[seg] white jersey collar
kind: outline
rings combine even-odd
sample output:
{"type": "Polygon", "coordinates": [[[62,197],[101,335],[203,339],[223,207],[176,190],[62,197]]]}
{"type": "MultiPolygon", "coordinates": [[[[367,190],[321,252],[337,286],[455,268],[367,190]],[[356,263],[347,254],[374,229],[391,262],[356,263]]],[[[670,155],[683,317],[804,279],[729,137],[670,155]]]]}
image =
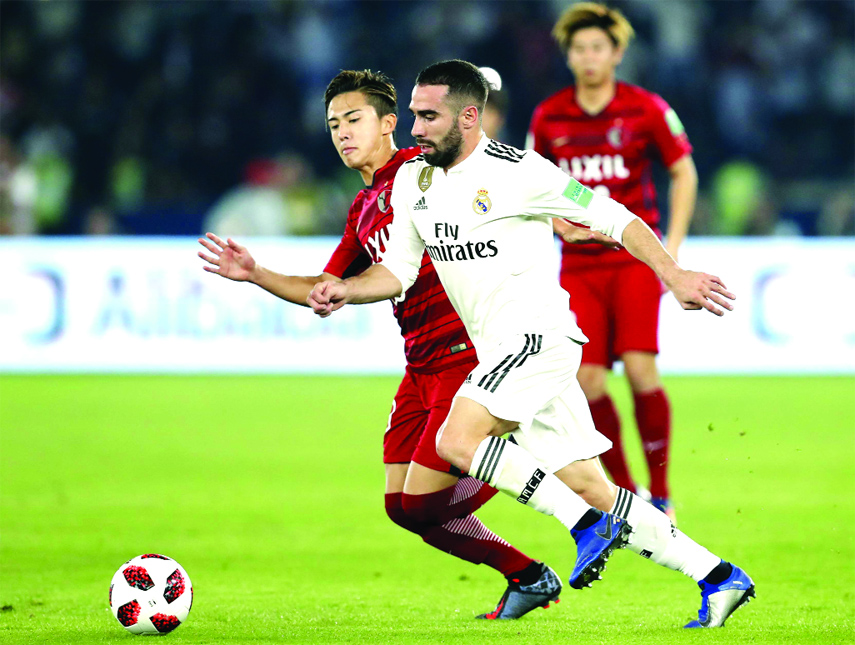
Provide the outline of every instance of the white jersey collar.
{"type": "Polygon", "coordinates": [[[447,172],[447,174],[461,172],[474,163],[473,158],[482,154],[491,140],[482,132],[480,140],[470,155],[460,163],[451,168],[447,172]]]}

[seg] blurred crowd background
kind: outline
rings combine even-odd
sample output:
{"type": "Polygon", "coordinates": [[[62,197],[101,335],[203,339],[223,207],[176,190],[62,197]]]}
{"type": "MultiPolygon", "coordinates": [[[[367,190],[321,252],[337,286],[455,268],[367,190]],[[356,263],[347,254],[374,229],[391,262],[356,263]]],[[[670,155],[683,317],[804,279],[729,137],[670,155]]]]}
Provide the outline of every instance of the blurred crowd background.
{"type": "MultiPolygon", "coordinates": [[[[149,1],[5,0],[0,5],[0,232],[7,234],[197,235],[209,228],[225,235],[340,234],[351,198],[362,185],[358,174],[343,168],[325,130],[323,90],[340,68],[379,69],[393,77],[400,94],[399,146],[412,145],[407,105],[413,80],[421,67],[441,59],[461,58],[496,69],[502,76],[508,114],[498,138],[521,148],[535,104],[572,81],[562,56],[549,34],[566,1],[491,1],[419,2],[336,0],[149,1]]],[[[701,194],[691,232],[706,235],[855,235],[855,0],[623,0],[609,3],[625,12],[638,33],[620,69],[620,77],[661,94],[679,114],[694,146],[701,194]]]]}

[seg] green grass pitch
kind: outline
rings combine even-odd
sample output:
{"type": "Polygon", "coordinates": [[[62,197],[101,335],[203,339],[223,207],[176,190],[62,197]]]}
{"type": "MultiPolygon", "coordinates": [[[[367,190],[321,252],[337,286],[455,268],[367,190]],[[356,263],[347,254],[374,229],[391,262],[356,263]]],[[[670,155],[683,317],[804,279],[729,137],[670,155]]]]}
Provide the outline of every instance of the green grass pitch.
{"type": "MultiPolygon", "coordinates": [[[[565,587],[560,604],[512,623],[478,622],[472,617],[493,607],[505,587],[498,573],[438,553],[388,521],[383,510],[382,433],[397,379],[317,377],[0,376],[0,643],[131,643],[107,609],[110,576],[126,559],[144,552],[161,552],[176,558],[191,574],[196,600],[188,622],[166,638],[173,643],[539,643],[806,643],[853,643],[855,636],[855,385],[852,378],[667,378],[675,416],[672,479],[680,527],[710,549],[742,566],[756,579],[758,599],[737,612],[722,630],[680,630],[699,608],[699,589],[688,579],[622,551],[613,556],[603,581],[581,592],[565,587]]],[[[500,495],[478,513],[488,526],[526,552],[551,564],[566,579],[576,554],[570,537],[560,524],[500,495]]],[[[624,418],[633,465],[641,473],[641,459],[624,382],[615,378],[613,388],[624,418]]]]}

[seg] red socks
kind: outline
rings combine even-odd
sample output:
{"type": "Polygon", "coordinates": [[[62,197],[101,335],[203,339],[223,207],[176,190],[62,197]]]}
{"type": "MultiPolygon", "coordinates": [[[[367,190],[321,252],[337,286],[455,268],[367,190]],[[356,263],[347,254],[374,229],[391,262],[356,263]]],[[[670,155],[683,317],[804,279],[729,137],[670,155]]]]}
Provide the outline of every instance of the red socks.
{"type": "Polygon", "coordinates": [[[607,394],[595,401],[588,403],[596,429],[613,443],[613,448],[600,455],[600,459],[615,484],[620,487],[634,492],[636,488],[627,464],[620,433],[620,421],[612,400],[607,394]]]}
{"type": "Polygon", "coordinates": [[[402,527],[422,537],[425,542],[438,549],[475,564],[484,563],[507,576],[518,572],[529,566],[533,561],[487,528],[471,511],[478,508],[498,491],[472,478],[463,478],[457,485],[426,495],[407,495],[395,493],[385,495],[386,511],[392,521],[402,527]],[[470,482],[480,485],[474,487],[470,482]],[[462,517],[459,512],[466,512],[462,517]]]}
{"type": "MultiPolygon", "coordinates": [[[[667,470],[669,454],[671,421],[669,401],[663,389],[642,394],[634,394],[635,416],[650,475],[650,492],[653,497],[668,498],[667,470]]],[[[597,430],[613,442],[613,447],[599,457],[616,485],[631,491],[636,491],[626,460],[620,435],[620,421],[611,398],[606,395],[588,404],[597,430]]]]}
{"type": "Polygon", "coordinates": [[[385,508],[388,516],[394,523],[409,531],[421,536],[431,527],[411,517],[404,511],[402,501],[403,493],[385,493],[385,508]]]}
{"type": "Polygon", "coordinates": [[[497,494],[497,490],[476,479],[469,477],[464,477],[453,486],[432,493],[421,495],[403,495],[403,508],[407,515],[421,522],[441,525],[455,518],[464,517],[474,512],[490,499],[497,494]]]}
{"type": "Polygon", "coordinates": [[[424,541],[434,547],[464,560],[477,564],[483,563],[497,570],[505,576],[520,572],[531,564],[533,560],[496,535],[475,516],[471,514],[465,517],[454,519],[441,526],[436,526],[423,536],[424,541]]]}
{"type": "Polygon", "coordinates": [[[669,401],[663,389],[659,389],[652,392],[634,395],[635,413],[637,424],[642,441],[643,448],[650,474],[650,492],[653,497],[668,498],[667,470],[669,455],[671,421],[669,401]]]}

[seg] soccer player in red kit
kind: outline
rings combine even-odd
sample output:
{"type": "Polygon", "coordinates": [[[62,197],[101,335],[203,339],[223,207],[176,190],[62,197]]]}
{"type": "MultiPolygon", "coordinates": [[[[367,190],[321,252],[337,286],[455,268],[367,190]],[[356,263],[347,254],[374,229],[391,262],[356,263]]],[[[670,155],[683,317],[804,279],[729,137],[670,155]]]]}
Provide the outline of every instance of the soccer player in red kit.
{"type": "MultiPolygon", "coordinates": [[[[679,118],[662,98],[637,86],[617,81],[614,73],[634,32],[628,20],[618,11],[596,3],[585,2],[572,5],[560,17],[551,32],[565,54],[576,83],[541,102],[533,114],[527,143],[584,185],[623,204],[659,234],[659,215],[651,172],[652,161],[657,158],[670,173],[670,207],[665,247],[675,259],[688,228],[697,195],[697,174],[691,155],[692,149],[679,118]]],[[[620,421],[606,387],[606,375],[615,360],[621,360],[634,396],[635,415],[649,471],[651,502],[674,519],[667,478],[671,420],[669,403],[656,365],[658,320],[662,285],[652,270],[623,250],[606,249],[601,245],[564,244],[562,253],[561,284],[571,294],[570,305],[590,342],[585,346],[578,377],[587,398],[597,429],[613,442],[613,448],[600,457],[617,485],[637,491],[626,462],[620,435],[620,421]]],[[[573,231],[570,224],[554,219],[556,232],[563,237],[573,231]]]]}
{"type": "MultiPolygon", "coordinates": [[[[475,564],[484,563],[505,575],[509,584],[496,609],[478,618],[513,620],[558,598],[562,582],[550,567],[523,554],[482,524],[473,513],[498,491],[462,473],[436,455],[436,433],[448,414],[453,396],[477,363],[476,351],[438,279],[429,257],[425,252],[417,282],[393,308],[405,340],[406,372],[395,397],[384,437],[383,458],[386,470],[385,510],[394,523],[418,535],[429,545],[475,564]]],[[[382,262],[394,216],[390,201],[397,169],[420,152],[419,148],[397,149],[393,140],[398,115],[396,90],[387,77],[378,72],[344,70],[331,81],[324,96],[331,139],[345,165],[360,172],[366,187],[357,194],[348,214],[344,235],[322,273],[317,276],[286,276],[259,266],[244,247],[210,233],[199,241],[212,255],[200,251],[206,270],[232,280],[252,282],[284,300],[307,307],[307,298],[317,282],[343,279],[360,273],[376,262],[382,262]]]]}

